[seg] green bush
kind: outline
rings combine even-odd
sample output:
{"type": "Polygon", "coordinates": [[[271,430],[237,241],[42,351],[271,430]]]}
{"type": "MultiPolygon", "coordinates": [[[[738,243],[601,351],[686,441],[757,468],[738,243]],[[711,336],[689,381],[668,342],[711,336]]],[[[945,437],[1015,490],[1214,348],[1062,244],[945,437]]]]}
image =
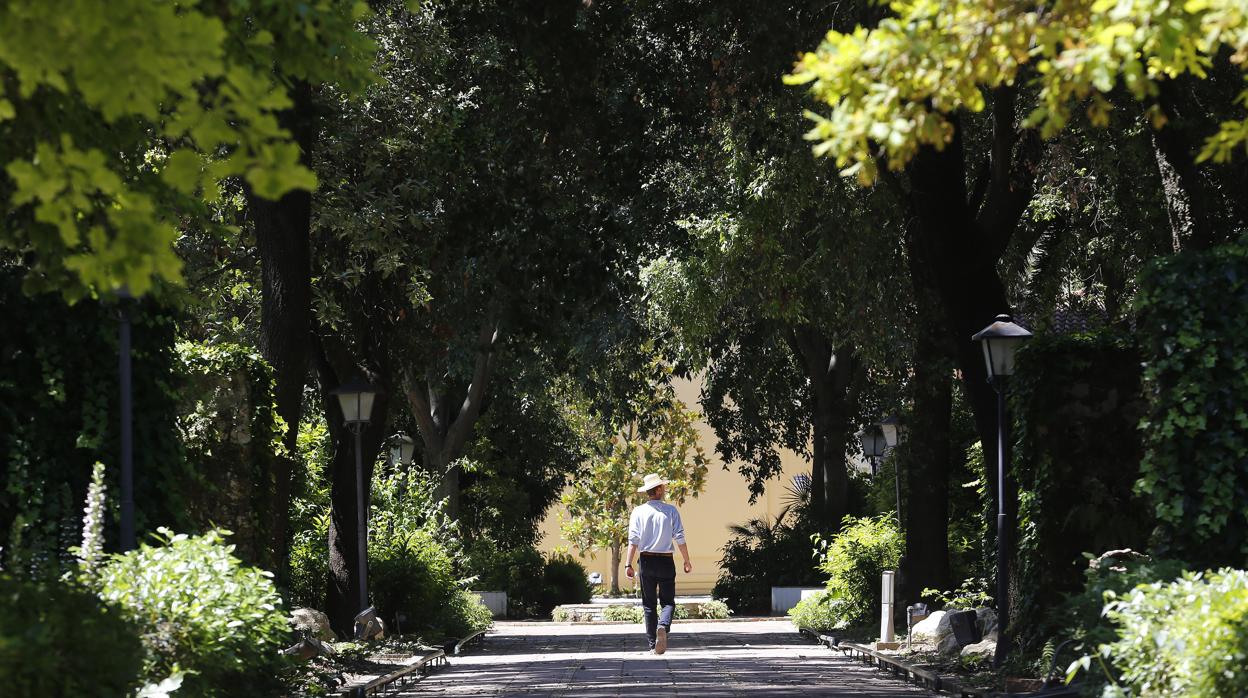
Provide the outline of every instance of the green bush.
{"type": "Polygon", "coordinates": [[[182,670],[188,674],[178,696],[226,696],[245,684],[260,692],[272,685],[282,662],[277,652],[290,637],[287,618],[269,572],[245,566],[232,554],[233,546],[225,544],[226,531],[214,531],[201,536],[175,535],[163,527],[157,536],[158,545],[142,544],[138,550],[114,556],[100,568],[97,579],[102,599],[120,606],[124,614],[141,628],[147,655],[142,677],[154,683],[182,670]]]}
{"type": "Polygon", "coordinates": [[[1142,275],[1136,301],[1145,361],[1143,392],[1150,404],[1139,428],[1145,443],[1138,488],[1150,501],[1158,523],[1154,550],[1210,567],[1242,563],[1248,550],[1248,509],[1242,505],[1248,494],[1248,393],[1248,324],[1242,321],[1248,310],[1248,244],[1242,241],[1202,251],[1186,251],[1158,260],[1142,275]]]}
{"type": "Polygon", "coordinates": [[[443,614],[443,627],[450,636],[457,638],[462,638],[476,631],[485,629],[491,626],[493,622],[492,613],[474,593],[465,590],[456,588],[452,592],[448,603],[443,614]]]}
{"type": "Polygon", "coordinates": [[[844,613],[842,609],[844,602],[834,598],[830,592],[822,591],[811,595],[801,601],[793,608],[789,610],[788,614],[795,625],[801,629],[816,633],[824,633],[843,625],[844,613]]]}
{"type": "Polygon", "coordinates": [[[866,624],[872,620],[880,605],[881,575],[884,570],[897,570],[903,548],[903,540],[891,515],[885,514],[875,517],[845,517],[843,529],[829,540],[816,538],[817,553],[821,556],[819,567],[828,576],[827,590],[832,599],[842,603],[827,606],[834,613],[838,615],[836,626],[850,626],[866,624]]]}
{"type": "Polygon", "coordinates": [[[588,603],[592,597],[592,586],[588,580],[587,570],[579,561],[569,555],[555,553],[546,561],[541,584],[545,587],[548,602],[554,605],[573,603],[588,603]]]}
{"type": "Polygon", "coordinates": [[[94,594],[73,584],[44,581],[27,581],[0,574],[0,677],[5,695],[28,696],[112,698],[129,695],[138,687],[144,654],[137,627],[126,619],[116,606],[102,603],[94,594]]]}
{"type": "Polygon", "coordinates": [[[603,620],[610,621],[626,621],[636,623],[644,622],[644,610],[639,606],[609,605],[603,611],[603,620]]]}
{"type": "Polygon", "coordinates": [[[1185,573],[1182,578],[1170,583],[1157,582],[1140,586],[1120,597],[1112,598],[1105,608],[1106,616],[1118,626],[1118,639],[1103,648],[1121,673],[1121,686],[1112,686],[1106,695],[1167,696],[1185,696],[1191,698],[1216,698],[1248,695],[1248,571],[1223,569],[1212,573],[1185,573]]]}
{"type": "Polygon", "coordinates": [[[739,612],[765,614],[770,610],[770,591],[772,586],[812,586],[824,581],[810,556],[810,538],[818,531],[814,524],[804,513],[806,509],[799,498],[797,505],[788,508],[773,520],[756,519],[730,527],[733,535],[725,545],[720,563],[721,573],[712,591],[713,596],[724,601],[739,612]]]}
{"type": "Polygon", "coordinates": [[[421,632],[433,635],[444,633],[450,636],[461,637],[475,630],[488,627],[491,621],[488,609],[473,595],[459,588],[451,554],[433,531],[423,528],[411,531],[378,535],[369,548],[370,572],[370,590],[373,602],[385,618],[392,619],[400,612],[405,614],[404,631],[421,632]]]}
{"type": "Polygon", "coordinates": [[[713,600],[698,606],[698,617],[705,619],[726,619],[733,613],[724,601],[717,600],[713,600]]]}
{"type": "Polygon", "coordinates": [[[535,548],[525,547],[502,551],[491,540],[481,539],[469,546],[467,557],[467,568],[479,578],[473,585],[476,590],[505,591],[508,596],[508,616],[516,618],[542,617],[550,613],[556,604],[550,599],[545,586],[540,580],[544,580],[546,564],[541,555],[535,548]]]}

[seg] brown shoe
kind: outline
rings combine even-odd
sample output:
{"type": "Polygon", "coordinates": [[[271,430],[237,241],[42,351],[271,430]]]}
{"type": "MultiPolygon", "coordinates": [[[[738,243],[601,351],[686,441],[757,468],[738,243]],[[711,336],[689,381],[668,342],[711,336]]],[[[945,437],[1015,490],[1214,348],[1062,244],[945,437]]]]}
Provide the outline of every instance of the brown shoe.
{"type": "Polygon", "coordinates": [[[655,649],[654,647],[655,654],[661,654],[665,653],[667,646],[667,636],[668,632],[665,627],[661,626],[657,628],[655,649]]]}

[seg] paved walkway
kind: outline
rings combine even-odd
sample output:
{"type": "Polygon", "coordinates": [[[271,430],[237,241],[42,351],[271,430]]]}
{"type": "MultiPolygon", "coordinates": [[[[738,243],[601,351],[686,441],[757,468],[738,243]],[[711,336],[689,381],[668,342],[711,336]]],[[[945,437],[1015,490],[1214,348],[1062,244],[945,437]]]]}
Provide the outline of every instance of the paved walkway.
{"type": "Polygon", "coordinates": [[[879,673],[870,667],[805,641],[787,620],[770,621],[719,623],[678,622],[673,628],[668,652],[660,657],[646,653],[642,625],[563,625],[548,623],[504,623],[493,629],[483,643],[400,696],[541,696],[586,698],[664,696],[726,697],[731,696],[839,696],[861,698],[934,695],[879,673]]]}

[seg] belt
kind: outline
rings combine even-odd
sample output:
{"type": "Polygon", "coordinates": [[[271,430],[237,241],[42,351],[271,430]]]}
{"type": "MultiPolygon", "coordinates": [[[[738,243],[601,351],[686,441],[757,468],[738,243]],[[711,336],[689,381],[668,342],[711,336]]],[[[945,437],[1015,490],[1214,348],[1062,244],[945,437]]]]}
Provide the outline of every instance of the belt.
{"type": "Polygon", "coordinates": [[[638,554],[643,557],[657,557],[672,558],[674,553],[669,552],[665,553],[643,551],[638,554]]]}

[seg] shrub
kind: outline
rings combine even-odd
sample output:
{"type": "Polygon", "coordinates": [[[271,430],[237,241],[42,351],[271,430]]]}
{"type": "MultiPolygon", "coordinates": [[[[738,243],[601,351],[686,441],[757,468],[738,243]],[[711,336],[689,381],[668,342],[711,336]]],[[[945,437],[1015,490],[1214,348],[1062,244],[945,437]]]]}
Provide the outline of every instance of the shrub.
{"type": "Polygon", "coordinates": [[[823,633],[841,626],[843,622],[843,613],[842,609],[844,602],[834,598],[830,592],[822,591],[811,595],[801,601],[788,612],[794,624],[800,629],[816,633],[823,633]]]}
{"type": "Polygon", "coordinates": [[[1248,695],[1248,571],[1223,569],[1213,573],[1186,573],[1175,582],[1141,585],[1120,598],[1111,598],[1105,609],[1106,616],[1118,626],[1118,639],[1104,648],[1133,694],[1143,696],[1188,696],[1194,698],[1212,698],[1248,695]]]}
{"type": "Polygon", "coordinates": [[[870,622],[880,605],[880,580],[883,571],[897,568],[902,552],[903,542],[892,515],[885,514],[876,517],[846,518],[842,530],[828,541],[817,539],[817,550],[821,556],[820,568],[828,575],[827,590],[832,599],[843,602],[829,607],[834,612],[840,614],[837,625],[861,625],[870,622]]]}
{"type": "Polygon", "coordinates": [[[152,683],[183,670],[188,674],[178,696],[223,696],[245,683],[259,690],[271,684],[281,663],[277,652],[290,636],[282,603],[268,572],[245,566],[232,554],[233,546],[225,544],[226,531],[214,531],[201,536],[175,535],[163,527],[156,536],[159,546],[144,544],[137,550],[112,557],[99,571],[100,597],[121,607],[125,615],[140,626],[147,655],[142,676],[152,683]]]}
{"type": "Polygon", "coordinates": [[[1145,442],[1138,489],[1149,501],[1157,518],[1155,549],[1210,567],[1243,560],[1248,548],[1248,510],[1242,503],[1248,491],[1248,469],[1244,455],[1248,440],[1244,426],[1248,416],[1248,375],[1244,358],[1248,350],[1248,324],[1241,321],[1248,309],[1248,244],[1243,241],[1206,250],[1185,251],[1156,260],[1141,276],[1136,302],[1145,361],[1143,392],[1148,399],[1148,410],[1139,427],[1145,442]]]}
{"type": "Polygon", "coordinates": [[[811,586],[823,581],[810,555],[810,537],[817,531],[800,506],[787,509],[773,520],[757,519],[729,528],[734,534],[724,546],[720,566],[722,571],[712,591],[713,596],[741,612],[763,614],[770,610],[770,591],[772,586],[811,586]]]}
{"type": "Polygon", "coordinates": [[[603,610],[603,619],[607,621],[625,621],[637,623],[644,622],[644,612],[642,608],[638,606],[610,605],[603,610]]]}
{"type": "Polygon", "coordinates": [[[138,685],[144,654],[137,627],[126,619],[116,606],[103,603],[91,592],[76,585],[44,581],[28,581],[0,575],[0,675],[5,695],[62,697],[97,696],[103,698],[130,695],[138,685]]]}
{"type": "Polygon", "coordinates": [[[569,603],[588,603],[592,597],[592,586],[588,580],[587,570],[579,561],[569,555],[555,553],[546,561],[542,579],[546,590],[547,602],[555,605],[569,603]]]}
{"type": "Polygon", "coordinates": [[[709,619],[726,619],[733,613],[724,601],[717,600],[713,600],[698,606],[698,618],[709,619]]]}
{"type": "Polygon", "coordinates": [[[449,601],[442,615],[443,627],[448,634],[457,638],[462,638],[478,630],[482,630],[491,626],[493,622],[492,614],[476,595],[468,591],[456,588],[452,591],[449,601]]]}
{"type": "Polygon", "coordinates": [[[489,626],[492,621],[489,611],[476,596],[460,588],[455,575],[453,557],[434,532],[425,527],[410,531],[379,535],[369,548],[370,570],[370,589],[374,604],[385,617],[391,619],[399,612],[406,614],[405,631],[445,634],[460,637],[489,626]]]}
{"type": "Polygon", "coordinates": [[[536,548],[526,547],[509,550],[500,550],[492,540],[482,539],[473,543],[469,548],[467,556],[467,568],[479,578],[473,586],[479,590],[490,590],[505,591],[508,596],[508,616],[522,618],[548,615],[556,604],[548,597],[545,585],[539,581],[545,578],[546,563],[536,548]]]}

